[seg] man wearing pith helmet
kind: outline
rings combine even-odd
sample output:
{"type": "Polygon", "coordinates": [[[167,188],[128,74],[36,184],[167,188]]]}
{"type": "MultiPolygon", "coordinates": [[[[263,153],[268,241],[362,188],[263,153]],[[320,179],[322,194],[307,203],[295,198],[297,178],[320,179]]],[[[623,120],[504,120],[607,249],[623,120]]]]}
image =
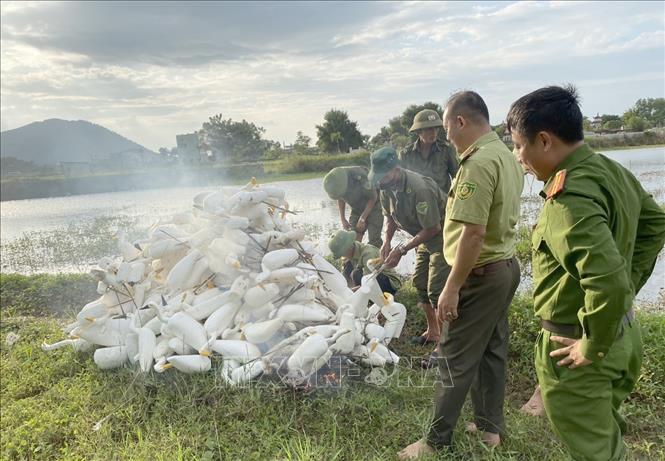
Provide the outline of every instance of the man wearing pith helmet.
{"type": "MultiPolygon", "coordinates": [[[[458,170],[458,164],[452,149],[448,146],[437,143],[437,134],[442,128],[442,121],[437,111],[430,109],[424,109],[415,115],[410,131],[417,134],[418,138],[415,142],[399,153],[399,162],[401,167],[433,179],[446,196],[449,191],[451,182],[458,170]]],[[[412,342],[419,344],[432,343],[436,344],[440,338],[440,329],[435,327],[429,327],[423,334],[411,338],[412,342]]],[[[427,267],[430,254],[425,246],[419,246],[416,251],[417,267],[427,267]]],[[[414,274],[414,284],[420,278],[426,278],[427,274],[423,272],[414,274]]],[[[425,361],[425,367],[430,366],[429,362],[425,361]]],[[[447,264],[442,261],[448,271],[447,264]]]]}
{"type": "MultiPolygon", "coordinates": [[[[330,240],[328,245],[331,252],[335,258],[343,260],[343,272],[348,283],[354,291],[361,286],[362,276],[371,274],[379,264],[379,249],[370,244],[366,244],[356,240],[355,232],[351,231],[339,230],[333,236],[330,240]]],[[[400,287],[402,283],[400,278],[394,269],[386,268],[377,275],[376,279],[382,291],[387,292],[394,295],[400,287]]]]}
{"type": "Polygon", "coordinates": [[[642,359],[642,343],[639,325],[633,311],[633,299],[648,279],[665,241],[665,213],[628,170],[611,160],[592,151],[583,138],[583,118],[575,88],[554,86],[539,89],[520,98],[510,108],[506,124],[515,145],[514,152],[523,166],[545,184],[541,194],[543,206],[532,236],[532,254],[534,307],[542,328],[536,341],[535,366],[545,411],[556,432],[576,460],[623,460],[625,448],[622,438],[627,425],[619,412],[620,405],[632,390],[639,376],[642,359]]]}
{"type": "Polygon", "coordinates": [[[417,258],[413,279],[413,284],[417,292],[418,305],[424,310],[427,319],[428,337],[435,338],[440,335],[439,326],[433,306],[436,302],[445,282],[448,268],[443,258],[442,224],[445,199],[445,195],[433,179],[400,167],[395,149],[391,147],[384,147],[372,153],[369,181],[380,188],[380,201],[386,224],[385,242],[380,253],[385,263],[394,268],[408,251],[415,248],[428,254],[428,258],[417,258]],[[405,244],[392,247],[392,239],[397,229],[401,229],[413,237],[405,244]]]}
{"type": "Polygon", "coordinates": [[[437,142],[438,131],[442,129],[442,120],[437,111],[430,109],[424,109],[415,115],[412,126],[409,131],[418,135],[417,140],[399,153],[399,162],[402,167],[429,177],[433,178],[446,195],[449,191],[451,182],[455,176],[458,169],[458,164],[453,151],[450,147],[437,142]]]}
{"type": "Polygon", "coordinates": [[[361,241],[365,232],[368,232],[368,242],[379,249],[382,244],[381,234],[383,225],[383,220],[380,208],[377,204],[378,200],[378,193],[369,183],[367,179],[368,171],[366,167],[358,166],[334,167],[324,178],[324,189],[330,198],[337,201],[341,223],[344,230],[355,230],[357,240],[361,241]],[[346,204],[350,205],[351,211],[348,221],[346,217],[346,204]]]}

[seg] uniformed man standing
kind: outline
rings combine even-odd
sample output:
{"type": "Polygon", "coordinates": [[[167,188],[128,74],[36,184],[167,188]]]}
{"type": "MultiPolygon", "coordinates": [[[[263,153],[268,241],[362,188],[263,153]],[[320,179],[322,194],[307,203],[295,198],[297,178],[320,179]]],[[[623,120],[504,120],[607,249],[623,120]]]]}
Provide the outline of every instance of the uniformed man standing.
{"type": "Polygon", "coordinates": [[[431,109],[424,109],[415,115],[412,126],[409,131],[418,135],[418,139],[412,144],[400,152],[398,157],[401,167],[418,173],[424,176],[433,178],[445,194],[448,194],[452,180],[455,176],[459,167],[454,153],[449,146],[438,144],[437,139],[438,132],[442,127],[442,121],[438,113],[431,109]]]}
{"type": "Polygon", "coordinates": [[[368,171],[366,167],[358,166],[333,168],[324,178],[324,188],[331,199],[337,200],[341,223],[344,230],[354,230],[357,234],[357,240],[361,241],[366,230],[368,234],[368,242],[379,249],[383,244],[381,236],[383,220],[380,207],[376,205],[378,201],[378,192],[371,187],[367,179],[368,171]],[[346,217],[346,207],[347,203],[352,208],[348,221],[346,217]]]}
{"type": "MultiPolygon", "coordinates": [[[[363,275],[369,275],[376,268],[371,265],[373,261],[378,262],[379,258],[379,249],[372,245],[363,243],[356,240],[355,232],[351,231],[339,230],[333,236],[330,240],[328,245],[333,255],[337,259],[343,259],[343,273],[349,284],[354,291],[360,287],[363,275]]],[[[394,295],[401,286],[402,282],[399,276],[394,269],[387,268],[377,275],[376,279],[382,291],[387,292],[394,295]]]]}
{"type": "MultiPolygon", "coordinates": [[[[415,115],[412,126],[409,131],[418,135],[418,139],[411,145],[399,153],[398,158],[401,167],[433,179],[442,191],[445,197],[449,193],[451,182],[458,170],[458,164],[452,149],[437,142],[437,135],[442,126],[442,121],[438,113],[431,109],[424,109],[415,115]]],[[[411,341],[418,344],[437,343],[440,339],[440,328],[432,328],[428,327],[427,331],[420,335],[413,337],[411,341]]],[[[416,266],[422,268],[428,267],[430,254],[425,245],[419,245],[416,251],[416,266]]],[[[416,271],[413,283],[421,285],[425,282],[418,279],[425,279],[429,275],[423,271],[416,271]]],[[[450,269],[446,266],[444,277],[446,277],[450,269]]],[[[429,312],[431,308],[426,305],[422,308],[429,312]]],[[[424,299],[420,301],[428,304],[424,299]]],[[[444,259],[443,264],[447,265],[444,259]]]]}
{"type": "Polygon", "coordinates": [[[575,88],[545,87],[526,95],[514,102],[507,117],[507,125],[515,145],[515,153],[526,168],[546,184],[541,194],[545,201],[532,235],[533,257],[534,306],[542,328],[536,344],[535,365],[545,410],[555,430],[576,460],[617,460],[623,457],[626,425],[619,412],[620,405],[633,388],[639,375],[642,358],[642,345],[639,326],[634,316],[633,303],[635,295],[648,279],[665,241],[665,214],[630,172],[615,162],[593,152],[583,141],[583,120],[575,88]]]}
{"type": "Polygon", "coordinates": [[[505,428],[503,408],[508,344],[508,310],[519,281],[519,266],[514,256],[516,243],[516,226],[520,212],[520,197],[523,186],[523,170],[511,152],[491,129],[487,107],[477,92],[465,91],[452,95],[444,110],[443,122],[448,136],[460,155],[460,168],[453,182],[448,198],[444,228],[444,255],[452,269],[438,301],[437,313],[443,325],[438,361],[441,379],[437,384],[435,413],[427,438],[410,445],[399,453],[400,459],[414,459],[435,449],[452,445],[453,432],[467,394],[470,390],[475,419],[474,429],[482,433],[482,440],[490,446],[497,446],[505,428]]]}
{"type": "Polygon", "coordinates": [[[403,255],[414,248],[427,252],[428,258],[417,258],[413,281],[417,293],[418,303],[423,309],[426,315],[428,328],[426,332],[428,337],[435,338],[440,337],[440,329],[434,306],[443,287],[449,269],[443,258],[442,223],[445,200],[445,196],[434,180],[400,167],[395,149],[391,147],[384,147],[371,154],[371,169],[369,175],[370,182],[380,188],[380,201],[386,224],[385,242],[381,249],[381,256],[390,267],[395,267],[403,255]],[[411,235],[412,239],[404,244],[393,248],[391,245],[394,234],[398,228],[411,235]]]}

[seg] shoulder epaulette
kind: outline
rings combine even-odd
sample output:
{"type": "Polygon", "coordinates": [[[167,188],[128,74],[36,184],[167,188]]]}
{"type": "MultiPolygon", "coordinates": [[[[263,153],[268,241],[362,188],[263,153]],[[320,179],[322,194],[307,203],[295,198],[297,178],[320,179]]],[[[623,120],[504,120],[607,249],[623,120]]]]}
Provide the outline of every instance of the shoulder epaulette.
{"type": "Polygon", "coordinates": [[[478,146],[474,146],[473,148],[466,152],[460,157],[460,161],[463,161],[469,158],[480,149],[479,148],[478,146]]]}
{"type": "Polygon", "coordinates": [[[557,172],[550,186],[547,191],[546,199],[550,199],[555,197],[563,191],[565,182],[566,174],[566,170],[564,169],[557,172]]]}

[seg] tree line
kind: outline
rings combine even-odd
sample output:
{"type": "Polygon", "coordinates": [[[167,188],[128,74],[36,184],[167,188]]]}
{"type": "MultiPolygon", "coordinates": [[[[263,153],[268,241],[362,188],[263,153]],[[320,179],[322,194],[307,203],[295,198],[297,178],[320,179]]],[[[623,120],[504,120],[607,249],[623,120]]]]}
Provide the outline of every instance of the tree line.
{"type": "MultiPolygon", "coordinates": [[[[364,149],[371,150],[390,143],[398,149],[416,141],[416,135],[408,131],[416,113],[424,109],[431,109],[441,113],[443,109],[439,104],[429,101],[422,104],[410,104],[399,114],[389,119],[386,124],[372,137],[361,132],[356,121],[352,121],[346,111],[334,108],[325,113],[321,124],[316,125],[317,140],[313,145],[313,139],[298,130],[294,144],[287,146],[264,137],[265,129],[247,120],[235,121],[230,118],[225,119],[221,113],[209,118],[197,133],[199,149],[204,155],[197,161],[206,160],[213,162],[238,163],[281,158],[291,155],[339,154],[348,152],[353,149],[364,149]]],[[[665,126],[665,98],[641,98],[621,116],[604,114],[592,118],[584,117],[585,131],[595,132],[627,130],[628,131],[643,131],[650,128],[665,126]]],[[[160,148],[160,154],[173,157],[180,156],[177,148],[170,149],[160,148]]],[[[501,137],[505,134],[505,127],[501,124],[493,127],[501,137]]],[[[440,129],[439,138],[440,142],[445,142],[445,133],[440,129]]]]}

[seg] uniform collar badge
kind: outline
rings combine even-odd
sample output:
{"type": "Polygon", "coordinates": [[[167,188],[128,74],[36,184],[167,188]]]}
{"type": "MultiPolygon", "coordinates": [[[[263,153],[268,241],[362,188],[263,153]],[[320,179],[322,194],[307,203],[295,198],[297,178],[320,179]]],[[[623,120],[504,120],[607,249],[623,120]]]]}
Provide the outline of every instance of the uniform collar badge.
{"type": "Polygon", "coordinates": [[[562,169],[556,173],[547,191],[546,199],[551,199],[557,196],[563,191],[565,182],[566,174],[566,170],[562,169]]]}

